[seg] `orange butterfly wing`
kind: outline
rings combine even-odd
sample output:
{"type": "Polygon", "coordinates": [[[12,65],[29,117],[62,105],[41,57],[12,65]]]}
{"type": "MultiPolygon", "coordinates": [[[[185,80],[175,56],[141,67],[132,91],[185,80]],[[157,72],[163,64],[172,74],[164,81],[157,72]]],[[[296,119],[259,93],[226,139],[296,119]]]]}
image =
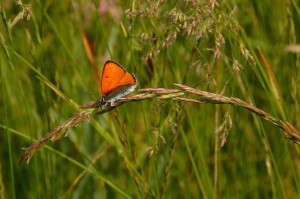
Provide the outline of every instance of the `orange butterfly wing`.
{"type": "Polygon", "coordinates": [[[133,74],[126,72],[123,78],[120,80],[119,85],[132,84],[136,84],[136,80],[133,74]]]}
{"type": "Polygon", "coordinates": [[[131,74],[125,71],[125,69],[123,69],[121,65],[120,65],[116,62],[109,60],[105,63],[103,70],[101,84],[101,91],[102,95],[104,95],[108,93],[118,87],[123,85],[130,84],[134,85],[136,84],[136,80],[133,74],[131,74]]]}

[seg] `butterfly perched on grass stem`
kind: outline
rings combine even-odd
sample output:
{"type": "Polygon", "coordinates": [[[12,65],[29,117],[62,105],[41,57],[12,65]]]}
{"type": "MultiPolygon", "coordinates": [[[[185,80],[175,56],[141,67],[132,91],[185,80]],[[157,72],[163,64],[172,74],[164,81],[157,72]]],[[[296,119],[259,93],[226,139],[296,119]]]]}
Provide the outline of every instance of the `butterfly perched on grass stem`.
{"type": "Polygon", "coordinates": [[[112,105],[115,101],[130,93],[134,91],[137,85],[137,82],[135,77],[132,73],[128,73],[121,65],[114,61],[110,60],[108,60],[105,64],[103,69],[101,83],[101,91],[102,95],[99,101],[108,104],[112,105]]]}

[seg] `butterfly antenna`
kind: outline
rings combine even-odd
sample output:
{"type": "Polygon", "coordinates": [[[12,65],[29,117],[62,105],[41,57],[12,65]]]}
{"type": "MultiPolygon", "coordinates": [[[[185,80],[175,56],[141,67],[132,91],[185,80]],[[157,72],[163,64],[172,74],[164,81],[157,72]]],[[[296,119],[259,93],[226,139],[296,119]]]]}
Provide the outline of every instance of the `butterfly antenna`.
{"type": "MultiPolygon", "coordinates": [[[[91,97],[95,97],[96,95],[96,94],[92,94],[88,92],[82,91],[79,92],[82,94],[89,95],[91,97]]],[[[99,95],[97,95],[97,96],[98,96],[99,95]]]]}

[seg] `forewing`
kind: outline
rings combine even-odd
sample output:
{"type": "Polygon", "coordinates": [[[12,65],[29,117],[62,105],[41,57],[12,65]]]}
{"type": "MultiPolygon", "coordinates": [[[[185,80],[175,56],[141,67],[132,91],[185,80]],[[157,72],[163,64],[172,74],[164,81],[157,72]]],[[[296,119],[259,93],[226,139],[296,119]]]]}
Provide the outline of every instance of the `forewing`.
{"type": "Polygon", "coordinates": [[[101,86],[101,91],[102,95],[106,95],[105,94],[119,86],[119,82],[122,80],[126,73],[126,71],[117,63],[113,61],[107,61],[104,66],[102,75],[101,86]]]}

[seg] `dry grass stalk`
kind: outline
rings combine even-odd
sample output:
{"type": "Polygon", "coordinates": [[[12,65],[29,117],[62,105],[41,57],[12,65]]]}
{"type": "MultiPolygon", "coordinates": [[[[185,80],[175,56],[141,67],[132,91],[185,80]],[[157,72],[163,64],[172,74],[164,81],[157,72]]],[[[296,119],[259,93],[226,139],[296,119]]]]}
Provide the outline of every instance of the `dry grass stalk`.
{"type": "Polygon", "coordinates": [[[138,101],[150,99],[156,97],[160,99],[165,99],[180,101],[200,103],[227,104],[233,105],[245,108],[251,111],[260,117],[268,121],[281,128],[286,137],[292,142],[300,144],[300,134],[289,122],[280,120],[280,119],[274,117],[262,110],[252,106],[244,101],[240,99],[233,97],[227,97],[217,94],[204,91],[200,91],[185,85],[175,84],[177,86],[181,89],[148,88],[138,90],[143,93],[133,95],[129,95],[122,98],[118,100],[111,105],[98,101],[93,101],[81,107],[82,111],[79,112],[69,119],[69,120],[55,128],[49,132],[39,141],[27,148],[25,148],[25,155],[21,159],[19,163],[20,165],[23,161],[27,160],[27,164],[28,163],[36,150],[40,149],[49,139],[54,142],[59,139],[64,135],[67,136],[68,128],[72,127],[77,125],[85,119],[89,119],[91,115],[92,116],[98,115],[110,111],[123,104],[132,101],[138,101]],[[192,98],[180,97],[186,93],[188,93],[197,95],[196,99],[192,98]],[[99,111],[98,109],[102,109],[99,111]]]}

